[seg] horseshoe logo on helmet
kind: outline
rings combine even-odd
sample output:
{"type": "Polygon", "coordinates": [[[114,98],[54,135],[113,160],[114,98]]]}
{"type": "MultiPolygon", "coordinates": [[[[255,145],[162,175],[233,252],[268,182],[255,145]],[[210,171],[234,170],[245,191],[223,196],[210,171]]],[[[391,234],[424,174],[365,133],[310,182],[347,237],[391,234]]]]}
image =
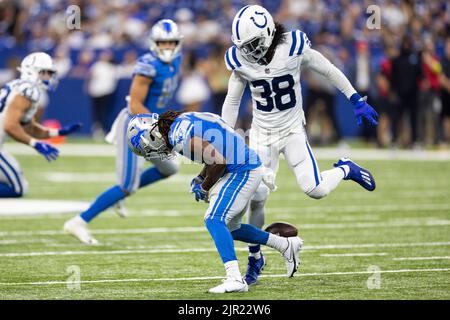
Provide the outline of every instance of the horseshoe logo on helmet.
{"type": "Polygon", "coordinates": [[[265,12],[259,12],[255,11],[255,14],[258,15],[262,15],[264,18],[264,23],[262,24],[258,24],[256,21],[255,17],[252,17],[250,18],[253,22],[258,28],[262,28],[266,27],[267,23],[267,18],[264,13],[265,12]]]}

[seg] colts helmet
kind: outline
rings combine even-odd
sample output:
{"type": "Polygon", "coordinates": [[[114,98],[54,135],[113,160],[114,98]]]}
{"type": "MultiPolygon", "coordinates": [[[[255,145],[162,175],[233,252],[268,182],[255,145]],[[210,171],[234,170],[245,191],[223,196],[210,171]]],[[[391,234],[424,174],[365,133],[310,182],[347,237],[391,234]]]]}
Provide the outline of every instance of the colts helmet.
{"type": "Polygon", "coordinates": [[[238,11],[232,23],[232,35],[231,39],[244,58],[250,62],[255,63],[265,56],[273,40],[275,33],[275,23],[270,13],[264,8],[258,5],[247,5],[238,11]]]}
{"type": "Polygon", "coordinates": [[[169,19],[164,19],[159,21],[152,27],[150,37],[150,50],[156,54],[163,62],[169,63],[178,55],[181,49],[182,38],[183,38],[176,23],[169,19]],[[161,41],[173,41],[177,43],[175,49],[165,49],[163,50],[159,48],[158,43],[161,41]]]}
{"type": "Polygon", "coordinates": [[[167,146],[165,141],[158,129],[157,122],[159,114],[153,113],[151,114],[139,114],[133,117],[130,121],[127,128],[127,143],[131,150],[136,154],[143,157],[148,160],[156,159],[165,160],[171,158],[171,151],[167,146]]]}
{"type": "Polygon", "coordinates": [[[17,67],[21,74],[20,78],[37,84],[41,88],[47,90],[55,90],[57,83],[56,74],[56,70],[51,57],[47,54],[43,52],[37,52],[27,55],[22,61],[20,67],[17,67]],[[43,80],[41,77],[41,72],[48,72],[51,74],[51,78],[48,80],[43,80]]]}

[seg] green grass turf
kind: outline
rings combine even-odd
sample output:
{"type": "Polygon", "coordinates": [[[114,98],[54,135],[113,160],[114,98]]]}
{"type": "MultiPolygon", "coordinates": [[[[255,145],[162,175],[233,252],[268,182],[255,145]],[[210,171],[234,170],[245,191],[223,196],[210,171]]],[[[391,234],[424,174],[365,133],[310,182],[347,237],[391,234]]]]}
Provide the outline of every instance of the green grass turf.
{"type": "MultiPolygon", "coordinates": [[[[359,161],[372,171],[377,180],[377,190],[371,194],[352,182],[345,181],[328,197],[319,201],[307,198],[298,188],[294,177],[285,164],[281,164],[277,180],[279,189],[269,197],[266,222],[287,221],[298,226],[305,241],[301,267],[294,278],[264,277],[248,293],[221,295],[217,296],[205,293],[207,289],[220,283],[220,279],[190,279],[171,281],[166,279],[223,276],[224,270],[211,238],[203,226],[203,215],[208,205],[195,202],[187,191],[190,179],[200,168],[195,165],[184,165],[178,177],[156,184],[138,192],[125,202],[131,217],[122,220],[109,210],[94,220],[90,226],[101,245],[93,247],[83,245],[71,236],[38,231],[60,231],[64,222],[73,215],[53,215],[0,217],[0,299],[9,299],[450,299],[450,271],[384,272],[389,270],[450,269],[450,163],[442,162],[359,161]],[[71,266],[78,266],[81,272],[81,290],[69,290],[65,282],[72,276],[67,269],[71,266]],[[379,289],[368,289],[367,283],[374,275],[354,272],[366,272],[371,265],[382,270],[379,289]],[[172,231],[155,233],[136,230],[162,227],[173,228],[197,227],[196,232],[172,231]],[[7,253],[40,253],[65,251],[65,255],[6,256],[7,253]],[[393,260],[407,257],[441,257],[441,259],[417,260],[393,260]],[[336,254],[376,254],[349,257],[336,254]],[[12,231],[31,232],[27,233],[11,233],[12,231]],[[124,233],[128,228],[134,232],[124,233]]],[[[17,156],[30,184],[28,199],[61,199],[91,201],[99,193],[114,183],[114,158],[63,157],[49,165],[39,156],[17,156]],[[95,182],[50,182],[47,174],[52,172],[60,172],[91,175],[100,174],[102,178],[95,182]]],[[[280,255],[271,249],[264,249],[268,259],[265,276],[285,274],[285,265],[280,255]]],[[[245,272],[247,255],[245,245],[236,242],[241,271],[245,272]]],[[[323,171],[331,166],[331,161],[320,161],[319,165],[323,171]]]]}

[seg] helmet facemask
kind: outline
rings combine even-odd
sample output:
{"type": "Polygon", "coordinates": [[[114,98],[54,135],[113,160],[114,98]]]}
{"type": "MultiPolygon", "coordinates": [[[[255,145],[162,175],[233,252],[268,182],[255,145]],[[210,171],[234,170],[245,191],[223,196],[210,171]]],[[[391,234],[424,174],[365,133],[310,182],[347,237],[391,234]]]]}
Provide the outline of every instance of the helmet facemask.
{"type": "Polygon", "coordinates": [[[49,91],[53,91],[57,89],[56,88],[58,84],[57,74],[55,70],[40,70],[38,74],[38,84],[41,88],[49,91]],[[45,76],[49,75],[49,77],[48,78],[45,76]]]}
{"type": "Polygon", "coordinates": [[[269,47],[265,46],[266,39],[262,36],[260,36],[252,39],[244,43],[239,47],[238,48],[240,51],[243,57],[250,62],[255,63],[265,56],[269,48],[269,47]]]}
{"type": "Polygon", "coordinates": [[[142,115],[140,116],[135,116],[130,122],[127,129],[127,141],[130,148],[134,153],[148,160],[158,159],[159,160],[167,160],[172,158],[173,156],[163,137],[159,131],[156,120],[150,116],[142,115]]]}
{"type": "Polygon", "coordinates": [[[179,31],[178,27],[174,21],[168,19],[164,19],[159,21],[153,26],[149,40],[150,44],[150,50],[154,52],[163,62],[169,63],[180,53],[182,44],[182,36],[179,31]],[[175,47],[170,49],[168,48],[161,48],[159,43],[175,42],[175,47]]]}
{"type": "Polygon", "coordinates": [[[144,152],[144,158],[147,160],[160,160],[164,161],[172,159],[173,155],[167,145],[164,139],[158,129],[157,122],[151,127],[153,128],[147,133],[149,134],[142,137],[144,144],[143,148],[144,152]]]}

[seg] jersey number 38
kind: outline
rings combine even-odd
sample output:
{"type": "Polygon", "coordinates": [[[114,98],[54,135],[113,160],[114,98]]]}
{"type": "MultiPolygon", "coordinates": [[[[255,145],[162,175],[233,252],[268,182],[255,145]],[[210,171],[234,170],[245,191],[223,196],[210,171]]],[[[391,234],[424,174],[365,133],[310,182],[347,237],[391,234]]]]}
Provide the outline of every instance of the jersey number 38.
{"type": "Polygon", "coordinates": [[[294,87],[295,82],[291,74],[282,76],[276,77],[272,79],[271,83],[266,80],[260,80],[252,81],[251,83],[255,88],[262,87],[261,98],[265,99],[267,103],[263,104],[257,100],[256,103],[257,109],[263,111],[267,112],[271,112],[275,106],[279,110],[284,110],[292,108],[296,105],[296,99],[294,87]],[[283,102],[283,97],[289,95],[289,98],[287,102],[283,102]],[[272,93],[275,93],[274,97],[272,97],[272,93]]]}

